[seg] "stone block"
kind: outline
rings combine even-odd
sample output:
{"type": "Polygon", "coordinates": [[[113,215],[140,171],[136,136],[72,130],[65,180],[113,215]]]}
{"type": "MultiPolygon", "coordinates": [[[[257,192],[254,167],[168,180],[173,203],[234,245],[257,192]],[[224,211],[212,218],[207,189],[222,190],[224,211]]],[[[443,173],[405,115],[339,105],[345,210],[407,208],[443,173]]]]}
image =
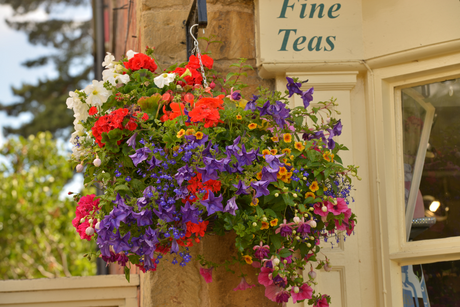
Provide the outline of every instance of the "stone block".
{"type": "Polygon", "coordinates": [[[158,9],[167,8],[182,7],[186,7],[190,8],[192,1],[190,0],[142,0],[142,5],[144,9],[145,10],[158,9]]]}

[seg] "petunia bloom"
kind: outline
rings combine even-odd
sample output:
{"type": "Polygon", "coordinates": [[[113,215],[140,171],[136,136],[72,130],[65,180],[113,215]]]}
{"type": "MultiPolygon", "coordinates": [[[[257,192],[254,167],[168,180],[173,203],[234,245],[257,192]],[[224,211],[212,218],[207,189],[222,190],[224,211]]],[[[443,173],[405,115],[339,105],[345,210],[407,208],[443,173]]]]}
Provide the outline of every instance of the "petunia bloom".
{"type": "Polygon", "coordinates": [[[296,287],[292,287],[291,291],[291,295],[294,304],[298,301],[299,301],[312,298],[313,290],[308,284],[304,283],[301,287],[297,287],[298,290],[297,294],[295,290],[296,287]]]}
{"type": "Polygon", "coordinates": [[[255,287],[255,285],[252,285],[248,284],[246,280],[245,281],[245,277],[242,277],[241,281],[237,287],[233,289],[234,290],[232,291],[243,290],[249,289],[255,287]]]}

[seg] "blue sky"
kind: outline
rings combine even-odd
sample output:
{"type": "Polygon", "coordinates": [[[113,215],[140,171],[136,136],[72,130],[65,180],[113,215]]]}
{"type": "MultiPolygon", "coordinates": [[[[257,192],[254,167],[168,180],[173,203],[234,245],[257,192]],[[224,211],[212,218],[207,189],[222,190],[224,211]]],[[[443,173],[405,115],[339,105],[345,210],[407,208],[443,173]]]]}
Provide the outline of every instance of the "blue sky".
{"type": "MultiPolygon", "coordinates": [[[[26,34],[10,29],[5,22],[5,18],[19,20],[31,19],[41,21],[55,17],[62,18],[71,17],[77,21],[86,20],[91,18],[91,6],[68,9],[60,9],[56,13],[49,15],[42,9],[21,17],[13,17],[13,10],[7,5],[0,5],[0,39],[2,42],[2,47],[0,47],[0,57],[2,60],[2,74],[0,74],[0,102],[3,104],[11,103],[15,101],[14,97],[11,90],[11,86],[20,87],[22,83],[36,84],[40,78],[55,77],[56,73],[52,65],[37,69],[38,68],[29,69],[21,65],[22,62],[39,57],[48,53],[52,50],[42,46],[35,46],[28,43],[26,34]]],[[[16,125],[23,121],[30,119],[30,115],[25,114],[19,118],[8,118],[4,112],[0,112],[0,145],[3,143],[4,139],[1,133],[1,127],[12,124],[16,125]]]]}

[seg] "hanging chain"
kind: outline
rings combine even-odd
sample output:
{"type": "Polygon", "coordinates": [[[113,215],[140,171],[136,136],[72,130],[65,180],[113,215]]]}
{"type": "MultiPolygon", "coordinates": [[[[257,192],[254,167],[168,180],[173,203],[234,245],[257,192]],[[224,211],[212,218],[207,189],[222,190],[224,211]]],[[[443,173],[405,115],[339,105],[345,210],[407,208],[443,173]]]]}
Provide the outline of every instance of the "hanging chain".
{"type": "Polygon", "coordinates": [[[199,60],[200,67],[201,69],[201,73],[203,77],[203,84],[206,89],[208,86],[207,81],[201,56],[201,52],[200,52],[198,40],[194,37],[192,33],[192,29],[194,26],[198,26],[198,24],[194,24],[190,29],[190,33],[194,40],[194,47],[192,51],[191,50],[192,55],[196,50],[196,54],[199,60]]]}

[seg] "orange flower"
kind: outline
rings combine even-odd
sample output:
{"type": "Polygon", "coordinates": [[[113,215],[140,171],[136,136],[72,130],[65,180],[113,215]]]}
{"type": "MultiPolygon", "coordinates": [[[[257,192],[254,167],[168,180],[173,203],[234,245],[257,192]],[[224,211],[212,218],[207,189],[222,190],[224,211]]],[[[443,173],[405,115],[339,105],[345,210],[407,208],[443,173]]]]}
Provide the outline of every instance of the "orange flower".
{"type": "Polygon", "coordinates": [[[270,152],[272,155],[276,155],[278,151],[277,149],[271,149],[270,152]]]}
{"type": "Polygon", "coordinates": [[[273,136],[272,138],[271,136],[271,140],[274,142],[279,142],[279,138],[277,136],[273,136]]]}
{"type": "Polygon", "coordinates": [[[248,125],[248,127],[251,131],[252,130],[254,129],[257,128],[257,124],[253,123],[252,123],[248,125]]]}
{"type": "Polygon", "coordinates": [[[253,199],[250,205],[253,206],[257,206],[259,203],[259,199],[255,198],[257,199],[253,199]]]}
{"type": "Polygon", "coordinates": [[[199,131],[200,132],[196,132],[195,135],[196,139],[199,140],[203,138],[203,133],[199,131]]]}
{"type": "Polygon", "coordinates": [[[265,156],[271,154],[270,151],[271,150],[266,149],[265,148],[262,152],[263,157],[265,158],[265,156]]]}
{"type": "Polygon", "coordinates": [[[262,221],[262,225],[260,229],[262,230],[267,229],[269,229],[269,223],[267,222],[262,221]]]}
{"type": "Polygon", "coordinates": [[[185,134],[185,130],[184,129],[180,129],[182,130],[178,131],[176,136],[178,137],[176,138],[180,138],[185,134]]]}
{"type": "Polygon", "coordinates": [[[285,134],[283,134],[283,141],[287,143],[290,143],[292,141],[292,137],[291,134],[287,133],[285,134]]]}
{"type": "Polygon", "coordinates": [[[195,134],[195,130],[190,128],[191,129],[187,129],[185,133],[187,136],[194,135],[195,134]]]}
{"type": "Polygon", "coordinates": [[[236,119],[239,120],[243,119],[242,118],[242,116],[240,115],[236,115],[236,119]]]}
{"type": "Polygon", "coordinates": [[[246,263],[248,264],[252,264],[253,260],[252,262],[252,257],[248,255],[244,255],[243,257],[246,263]]]}
{"type": "Polygon", "coordinates": [[[310,186],[309,189],[313,192],[315,192],[319,190],[319,187],[317,181],[313,181],[310,186]]]}
{"type": "Polygon", "coordinates": [[[287,173],[287,169],[284,167],[280,167],[279,170],[279,172],[277,172],[281,175],[286,175],[287,173]]]}
{"type": "Polygon", "coordinates": [[[295,142],[295,143],[294,147],[298,150],[301,151],[305,149],[305,146],[301,143],[303,142],[295,142]]]}
{"type": "Polygon", "coordinates": [[[223,109],[223,103],[224,103],[222,99],[223,97],[223,95],[221,95],[216,98],[212,98],[208,97],[202,98],[196,102],[195,107],[202,105],[206,105],[209,108],[219,109],[223,109]]]}
{"type": "Polygon", "coordinates": [[[334,154],[333,154],[328,151],[324,153],[323,156],[324,159],[329,162],[333,162],[334,154]]]}
{"type": "Polygon", "coordinates": [[[262,178],[262,172],[260,172],[256,174],[256,178],[259,180],[263,179],[262,178]]]}
{"type": "Polygon", "coordinates": [[[274,219],[270,221],[270,226],[274,227],[278,225],[278,219],[274,219]]]}
{"type": "Polygon", "coordinates": [[[315,199],[315,194],[311,192],[307,192],[305,195],[305,198],[309,198],[310,197],[314,199],[315,199]]]}

